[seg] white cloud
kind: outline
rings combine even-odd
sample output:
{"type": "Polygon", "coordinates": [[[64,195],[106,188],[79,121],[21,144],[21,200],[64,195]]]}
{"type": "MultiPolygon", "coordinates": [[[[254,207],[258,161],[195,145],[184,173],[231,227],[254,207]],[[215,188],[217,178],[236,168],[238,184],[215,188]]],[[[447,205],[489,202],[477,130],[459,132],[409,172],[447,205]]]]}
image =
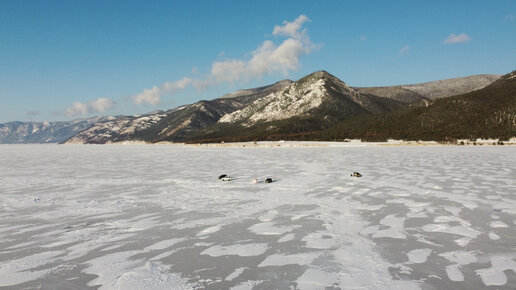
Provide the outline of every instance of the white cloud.
{"type": "Polygon", "coordinates": [[[367,40],[367,36],[363,35],[361,35],[360,38],[361,41],[363,41],[367,40]]]}
{"type": "MultiPolygon", "coordinates": [[[[161,96],[167,94],[172,94],[177,91],[185,89],[189,86],[194,86],[196,89],[201,90],[213,85],[224,83],[231,83],[250,80],[261,77],[267,74],[281,73],[285,76],[289,71],[296,70],[300,67],[300,57],[310,53],[317,47],[309,39],[306,29],[301,29],[304,23],[310,21],[306,15],[301,15],[292,22],[284,21],[282,25],[276,25],[273,30],[273,35],[281,37],[286,37],[278,46],[271,40],[264,41],[253,51],[247,55],[251,55],[251,59],[228,59],[224,61],[217,61],[213,63],[210,72],[205,79],[193,79],[186,77],[180,80],[173,82],[167,82],[159,87],[155,86],[151,89],[144,89],[144,91],[132,97],[135,104],[139,104],[146,103],[155,105],[161,101],[161,96]]],[[[224,54],[218,56],[224,56],[224,54]]]]}
{"type": "Polygon", "coordinates": [[[287,36],[293,38],[299,39],[302,35],[300,34],[305,33],[305,30],[301,31],[300,30],[304,22],[309,21],[311,20],[308,17],[304,15],[300,15],[300,16],[293,21],[294,22],[283,21],[283,26],[280,26],[276,25],[273,30],[273,35],[287,36]]]}
{"type": "Polygon", "coordinates": [[[411,48],[410,46],[405,46],[401,48],[398,55],[401,56],[409,53],[409,52],[411,48]]]}
{"type": "Polygon", "coordinates": [[[144,91],[138,94],[133,96],[133,102],[138,105],[145,103],[155,105],[161,102],[162,95],[168,94],[172,94],[177,91],[186,89],[188,86],[192,85],[198,88],[202,88],[203,84],[198,80],[193,79],[185,77],[177,81],[171,82],[167,82],[163,84],[159,87],[155,86],[151,89],[144,89],[144,91]]]}
{"type": "Polygon", "coordinates": [[[106,98],[100,98],[96,100],[91,102],[90,103],[90,108],[97,112],[104,112],[114,107],[115,103],[113,100],[106,98]]]}
{"type": "Polygon", "coordinates": [[[168,92],[172,92],[178,90],[182,90],[184,89],[191,84],[192,84],[193,80],[191,78],[185,77],[183,79],[173,82],[167,82],[164,84],[163,85],[162,91],[168,92]]]}
{"type": "Polygon", "coordinates": [[[88,105],[84,103],[76,101],[71,107],[70,107],[65,110],[64,113],[66,116],[71,117],[75,116],[84,115],[88,114],[89,110],[88,109],[88,105]]]}
{"type": "Polygon", "coordinates": [[[239,60],[230,60],[228,61],[220,62],[216,62],[212,64],[211,75],[215,77],[216,81],[221,82],[233,82],[239,80],[246,70],[246,62],[239,60]]]}
{"type": "Polygon", "coordinates": [[[281,73],[285,75],[289,71],[298,69],[300,65],[300,56],[311,53],[315,47],[311,42],[305,30],[300,31],[303,23],[310,20],[304,15],[300,15],[297,19],[292,22],[284,21],[282,26],[274,26],[273,35],[282,36],[289,36],[280,45],[276,46],[273,41],[267,40],[258,46],[258,48],[251,53],[252,57],[249,61],[232,59],[220,62],[216,62],[212,64],[211,77],[217,82],[225,82],[248,81],[254,78],[261,77],[266,74],[281,73]]]}
{"type": "Polygon", "coordinates": [[[468,42],[472,40],[472,38],[466,34],[462,33],[463,34],[456,35],[452,33],[444,40],[444,43],[448,44],[452,44],[468,42]]]}
{"type": "Polygon", "coordinates": [[[514,14],[510,14],[504,17],[510,20],[510,21],[514,21],[516,18],[516,16],[512,15],[514,14]]]}
{"type": "Polygon", "coordinates": [[[158,104],[161,100],[161,93],[160,89],[156,86],[155,86],[151,89],[144,89],[144,91],[132,97],[135,104],[139,105],[143,103],[146,103],[154,105],[158,104]]]}
{"type": "Polygon", "coordinates": [[[64,110],[63,114],[69,117],[73,117],[86,115],[94,113],[101,113],[113,108],[115,106],[115,102],[113,100],[106,98],[100,98],[87,104],[82,102],[77,101],[73,103],[73,105],[68,108],[64,110]]]}

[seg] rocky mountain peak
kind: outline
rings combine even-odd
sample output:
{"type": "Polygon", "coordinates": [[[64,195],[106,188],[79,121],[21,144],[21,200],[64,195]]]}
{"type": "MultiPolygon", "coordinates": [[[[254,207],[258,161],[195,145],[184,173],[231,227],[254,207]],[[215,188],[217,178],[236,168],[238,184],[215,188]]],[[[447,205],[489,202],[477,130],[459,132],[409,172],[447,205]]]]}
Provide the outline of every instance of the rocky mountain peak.
{"type": "Polygon", "coordinates": [[[296,82],[299,86],[303,86],[312,84],[322,80],[327,90],[332,91],[336,90],[342,92],[346,92],[350,94],[354,95],[358,93],[355,89],[351,87],[333,75],[324,70],[320,70],[306,76],[296,82]]]}
{"type": "Polygon", "coordinates": [[[322,104],[323,100],[327,93],[325,86],[328,73],[320,71],[312,74],[288,85],[277,91],[269,94],[262,98],[258,99],[248,106],[242,109],[229,114],[224,115],[219,121],[221,123],[230,123],[241,122],[245,126],[250,126],[258,122],[262,122],[285,119],[295,116],[299,116],[305,114],[312,109],[316,108],[322,104]]]}

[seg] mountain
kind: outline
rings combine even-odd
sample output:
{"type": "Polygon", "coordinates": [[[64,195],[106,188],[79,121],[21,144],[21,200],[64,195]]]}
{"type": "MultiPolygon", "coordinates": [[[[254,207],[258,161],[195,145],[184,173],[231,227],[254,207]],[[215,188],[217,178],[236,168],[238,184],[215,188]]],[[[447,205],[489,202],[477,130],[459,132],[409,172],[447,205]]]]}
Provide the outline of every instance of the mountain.
{"type": "Polygon", "coordinates": [[[226,137],[235,138],[242,140],[266,138],[267,135],[282,134],[294,134],[325,129],[337,122],[357,115],[388,112],[405,105],[403,102],[373,95],[361,93],[325,71],[317,71],[275,92],[256,100],[246,107],[223,116],[216,125],[209,127],[193,136],[190,141],[206,139],[213,139],[217,141],[226,137]]]}
{"type": "Polygon", "coordinates": [[[200,130],[214,124],[224,115],[245,107],[255,100],[263,97],[290,84],[290,80],[284,80],[269,86],[253,89],[239,91],[211,101],[200,101],[194,104],[182,106],[173,110],[157,112],[144,115],[119,117],[115,119],[97,123],[92,127],[77,134],[65,142],[67,143],[93,143],[100,144],[113,142],[134,141],[159,142],[162,141],[179,142],[183,142],[190,136],[200,130]]]}
{"type": "Polygon", "coordinates": [[[501,75],[490,75],[485,74],[481,75],[477,75],[459,78],[455,78],[418,84],[406,85],[402,85],[401,87],[418,93],[427,98],[433,100],[453,96],[470,92],[483,88],[492,83],[501,77],[501,75]]]}
{"type": "Polygon", "coordinates": [[[401,86],[392,86],[388,87],[355,87],[356,90],[362,93],[374,95],[391,99],[399,101],[408,104],[423,100],[428,99],[428,98],[414,91],[404,88],[401,86]]]}
{"type": "Polygon", "coordinates": [[[441,98],[433,100],[423,100],[390,113],[365,115],[343,121],[322,132],[318,132],[310,137],[314,139],[335,140],[350,138],[358,138],[371,141],[386,140],[390,138],[409,140],[427,140],[446,141],[460,139],[494,138],[507,139],[516,136],[516,71],[501,77],[491,84],[479,90],[446,98],[441,98]]]}
{"type": "Polygon", "coordinates": [[[17,143],[58,143],[66,140],[79,132],[92,126],[99,121],[108,120],[115,117],[92,117],[94,118],[81,119],[65,122],[11,122],[0,124],[0,143],[12,144],[17,143]]]}
{"type": "Polygon", "coordinates": [[[104,143],[132,141],[158,142],[162,141],[179,142],[209,142],[273,139],[295,139],[312,138],[349,119],[368,116],[380,116],[405,108],[419,107],[434,100],[444,99],[453,92],[468,92],[478,87],[483,87],[491,80],[497,79],[499,76],[485,75],[439,81],[420,84],[389,87],[363,88],[355,88],[349,86],[334,76],[324,71],[319,71],[306,76],[295,82],[284,80],[268,86],[251,89],[240,90],[210,101],[203,101],[166,111],[153,112],[145,115],[125,116],[101,121],[69,138],[66,143],[104,143]]]}
{"type": "Polygon", "coordinates": [[[448,79],[417,84],[391,86],[385,87],[354,87],[360,92],[394,99],[406,103],[413,103],[425,99],[433,100],[466,93],[483,88],[492,83],[501,77],[501,75],[485,74],[477,75],[465,77],[448,79]]]}
{"type": "Polygon", "coordinates": [[[395,107],[400,106],[399,102],[376,96],[363,94],[350,87],[332,75],[324,71],[318,71],[303,78],[277,91],[255,101],[245,108],[224,116],[218,121],[221,123],[240,123],[244,126],[248,127],[259,122],[265,122],[286,119],[293,117],[306,116],[312,114],[315,110],[318,113],[326,113],[327,117],[331,117],[339,119],[347,116],[369,112],[379,112],[388,111],[395,107]],[[335,112],[335,105],[339,108],[339,112],[335,112]]]}

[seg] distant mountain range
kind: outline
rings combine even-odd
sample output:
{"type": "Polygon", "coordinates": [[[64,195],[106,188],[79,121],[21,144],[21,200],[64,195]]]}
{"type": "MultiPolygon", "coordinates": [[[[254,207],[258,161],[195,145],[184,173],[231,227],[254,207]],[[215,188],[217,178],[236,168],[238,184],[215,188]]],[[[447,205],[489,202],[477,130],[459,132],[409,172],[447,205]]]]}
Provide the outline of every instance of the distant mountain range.
{"type": "Polygon", "coordinates": [[[214,100],[208,101],[203,100],[193,104],[182,106],[172,110],[157,112],[139,116],[127,116],[101,122],[71,137],[66,143],[82,143],[86,144],[91,143],[99,144],[115,142],[132,141],[161,142],[159,141],[182,142],[188,141],[189,137],[195,134],[200,130],[208,127],[216,123],[222,116],[243,108],[255,101],[292,83],[291,81],[285,80],[269,86],[253,89],[238,91],[214,100]]]}
{"type": "Polygon", "coordinates": [[[340,140],[352,138],[375,141],[391,138],[417,140],[444,140],[485,137],[504,138],[516,136],[516,90],[514,72],[505,76],[493,75],[480,75],[418,84],[383,87],[351,87],[326,71],[318,71],[296,81],[284,80],[268,86],[252,89],[240,90],[210,101],[201,101],[166,111],[157,111],[143,115],[111,117],[100,117],[69,122],[41,123],[12,122],[0,125],[0,143],[42,143],[55,142],[100,144],[127,141],[158,142],[162,141],[195,143],[207,142],[263,140],[340,140]]]}
{"type": "Polygon", "coordinates": [[[351,88],[326,72],[316,72],[291,85],[310,88],[306,92],[300,91],[296,94],[305,98],[316,90],[319,97],[309,103],[320,105],[316,108],[307,108],[304,113],[288,114],[289,109],[281,108],[276,112],[274,108],[282,107],[277,104],[300,103],[280,92],[255,101],[255,105],[264,103],[269,99],[273,100],[272,105],[262,106],[250,106],[222,117],[218,124],[200,131],[189,142],[205,142],[267,140],[335,140],[358,139],[370,141],[384,141],[389,139],[450,141],[458,139],[494,138],[508,139],[516,135],[516,87],[513,73],[501,77],[497,75],[482,75],[431,82],[421,84],[370,88],[351,88]]]}
{"type": "Polygon", "coordinates": [[[459,78],[455,78],[417,84],[403,85],[384,87],[373,87],[355,88],[363,93],[371,94],[395,99],[407,103],[412,103],[424,99],[434,100],[439,98],[443,98],[466,93],[480,89],[492,83],[498,79],[501,75],[493,75],[483,74],[459,78]]]}
{"type": "Polygon", "coordinates": [[[13,143],[58,143],[66,141],[72,136],[98,123],[115,118],[116,117],[92,117],[94,118],[81,119],[65,122],[11,122],[0,124],[0,143],[8,144],[13,143]]]}
{"type": "Polygon", "coordinates": [[[507,140],[516,136],[516,70],[511,73],[505,75],[483,88],[470,92],[449,97],[418,101],[400,109],[386,114],[373,114],[359,116],[342,121],[324,131],[314,133],[310,138],[339,140],[346,138],[358,138],[369,141],[376,141],[389,139],[449,141],[460,139],[467,139],[474,140],[478,138],[507,140]]]}

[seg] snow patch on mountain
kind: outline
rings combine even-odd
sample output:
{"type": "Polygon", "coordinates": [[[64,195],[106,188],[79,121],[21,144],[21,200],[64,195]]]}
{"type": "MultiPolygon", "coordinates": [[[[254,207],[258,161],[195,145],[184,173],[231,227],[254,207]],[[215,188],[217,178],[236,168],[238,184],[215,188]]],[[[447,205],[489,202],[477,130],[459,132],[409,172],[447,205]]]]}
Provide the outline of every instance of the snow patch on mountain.
{"type": "Polygon", "coordinates": [[[231,123],[246,120],[242,125],[249,126],[261,121],[269,121],[285,119],[296,116],[302,115],[312,109],[319,107],[322,103],[325,96],[327,96],[327,92],[324,86],[326,81],[319,79],[318,81],[300,86],[295,83],[275,93],[272,93],[263,98],[257,100],[247,107],[229,114],[224,115],[219,121],[221,123],[231,123]]]}
{"type": "Polygon", "coordinates": [[[87,143],[104,143],[114,141],[110,139],[115,136],[125,136],[133,134],[138,131],[146,129],[159,122],[163,118],[167,116],[167,114],[160,113],[145,115],[138,115],[130,117],[116,118],[117,119],[97,123],[92,127],[79,133],[68,140],[67,143],[76,143],[80,144],[87,143]]]}
{"type": "Polygon", "coordinates": [[[75,134],[94,125],[95,123],[110,119],[110,117],[98,116],[93,118],[81,119],[77,119],[72,121],[50,122],[11,122],[0,124],[0,143],[58,143],[66,140],[75,134]]]}

